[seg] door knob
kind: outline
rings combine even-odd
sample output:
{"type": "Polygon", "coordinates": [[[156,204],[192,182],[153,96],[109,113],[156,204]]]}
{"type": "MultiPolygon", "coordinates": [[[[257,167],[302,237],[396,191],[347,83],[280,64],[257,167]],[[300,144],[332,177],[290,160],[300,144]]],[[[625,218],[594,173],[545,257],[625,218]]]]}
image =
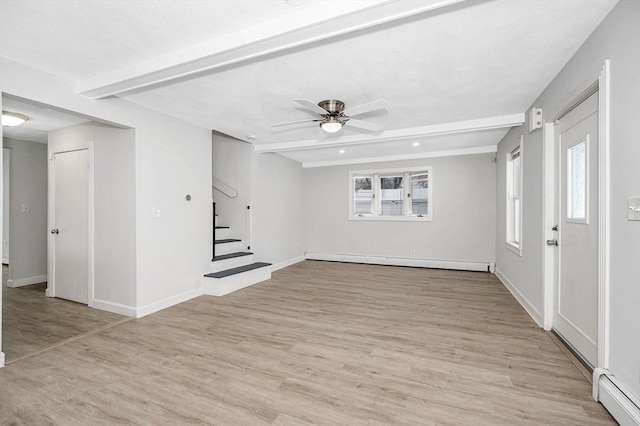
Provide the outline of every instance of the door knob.
{"type": "Polygon", "coordinates": [[[59,234],[59,230],[56,228],[57,229],[53,229],[49,232],[51,232],[51,234],[59,234]]]}
{"type": "Polygon", "coordinates": [[[551,240],[547,240],[546,243],[547,245],[552,246],[558,246],[558,240],[553,239],[551,240]]]}

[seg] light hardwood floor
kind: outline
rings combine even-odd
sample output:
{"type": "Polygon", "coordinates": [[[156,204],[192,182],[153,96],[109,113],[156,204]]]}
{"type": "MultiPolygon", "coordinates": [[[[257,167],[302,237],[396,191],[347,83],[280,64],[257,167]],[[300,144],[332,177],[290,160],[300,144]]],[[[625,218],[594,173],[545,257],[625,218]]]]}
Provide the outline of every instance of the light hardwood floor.
{"type": "Polygon", "coordinates": [[[537,327],[493,274],[307,261],[275,272],[271,280],[220,298],[203,296],[138,320],[133,320],[11,364],[0,371],[0,424],[132,424],[305,425],[599,425],[616,424],[603,407],[590,399],[591,386],[547,334],[537,327]]]}
{"type": "Polygon", "coordinates": [[[3,273],[2,288],[3,296],[2,325],[3,351],[8,363],[92,331],[108,326],[126,318],[120,315],[89,308],[85,305],[56,298],[49,298],[45,296],[46,283],[37,284],[15,288],[8,288],[6,284],[8,270],[7,266],[3,265],[3,273]]]}

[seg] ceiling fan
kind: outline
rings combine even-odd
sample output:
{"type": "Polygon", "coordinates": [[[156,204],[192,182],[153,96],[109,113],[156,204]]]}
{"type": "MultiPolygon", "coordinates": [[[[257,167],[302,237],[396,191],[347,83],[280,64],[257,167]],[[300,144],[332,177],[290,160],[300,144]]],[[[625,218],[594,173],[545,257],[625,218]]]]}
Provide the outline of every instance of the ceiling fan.
{"type": "Polygon", "coordinates": [[[314,115],[318,115],[322,118],[293,121],[274,124],[270,127],[276,127],[305,122],[319,122],[320,127],[327,133],[335,133],[342,129],[344,125],[375,132],[381,131],[383,128],[382,124],[355,119],[351,117],[382,109],[387,109],[389,104],[386,100],[380,99],[346,109],[343,101],[331,99],[322,101],[316,104],[309,100],[303,99],[297,99],[294,101],[304,107],[306,111],[314,115]]]}

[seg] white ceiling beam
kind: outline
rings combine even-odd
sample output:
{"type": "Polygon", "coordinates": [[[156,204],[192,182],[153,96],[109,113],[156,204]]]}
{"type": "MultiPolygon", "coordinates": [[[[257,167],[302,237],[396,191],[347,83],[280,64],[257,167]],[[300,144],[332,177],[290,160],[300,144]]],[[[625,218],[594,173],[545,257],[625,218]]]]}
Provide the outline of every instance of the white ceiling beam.
{"type": "Polygon", "coordinates": [[[223,67],[234,65],[261,57],[384,24],[451,5],[465,0],[361,0],[341,2],[337,1],[321,2],[295,10],[291,13],[239,31],[127,67],[76,82],[76,93],[95,99],[124,94],[136,90],[206,73],[210,73],[223,67]]]}
{"type": "Polygon", "coordinates": [[[428,152],[407,154],[391,155],[375,157],[368,157],[340,160],[334,160],[311,162],[303,162],[301,167],[306,168],[324,167],[340,165],[363,164],[370,163],[394,161],[419,159],[428,158],[446,157],[462,155],[468,155],[489,153],[493,153],[497,152],[497,145],[489,145],[480,147],[464,148],[453,150],[434,151],[428,152]]]}
{"type": "Polygon", "coordinates": [[[323,148],[334,146],[342,146],[357,145],[391,141],[420,138],[457,133],[464,133],[519,126],[525,122],[525,113],[518,113],[509,115],[490,117],[480,119],[470,120],[394,130],[384,131],[379,134],[371,135],[360,135],[332,138],[315,139],[290,142],[257,144],[253,145],[256,152],[281,152],[323,148]]]}

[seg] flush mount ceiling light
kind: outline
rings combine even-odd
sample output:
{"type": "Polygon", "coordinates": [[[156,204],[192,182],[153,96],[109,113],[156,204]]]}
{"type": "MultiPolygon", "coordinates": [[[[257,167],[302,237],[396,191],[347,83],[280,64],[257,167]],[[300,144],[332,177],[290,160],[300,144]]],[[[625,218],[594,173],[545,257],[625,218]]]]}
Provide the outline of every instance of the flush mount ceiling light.
{"type": "Polygon", "coordinates": [[[29,117],[25,115],[17,113],[5,111],[2,111],[2,126],[12,127],[20,125],[29,120],[29,117]]]}
{"type": "Polygon", "coordinates": [[[327,118],[320,123],[320,127],[327,133],[335,133],[341,130],[344,123],[337,118],[332,116],[328,116],[327,118]]]}

